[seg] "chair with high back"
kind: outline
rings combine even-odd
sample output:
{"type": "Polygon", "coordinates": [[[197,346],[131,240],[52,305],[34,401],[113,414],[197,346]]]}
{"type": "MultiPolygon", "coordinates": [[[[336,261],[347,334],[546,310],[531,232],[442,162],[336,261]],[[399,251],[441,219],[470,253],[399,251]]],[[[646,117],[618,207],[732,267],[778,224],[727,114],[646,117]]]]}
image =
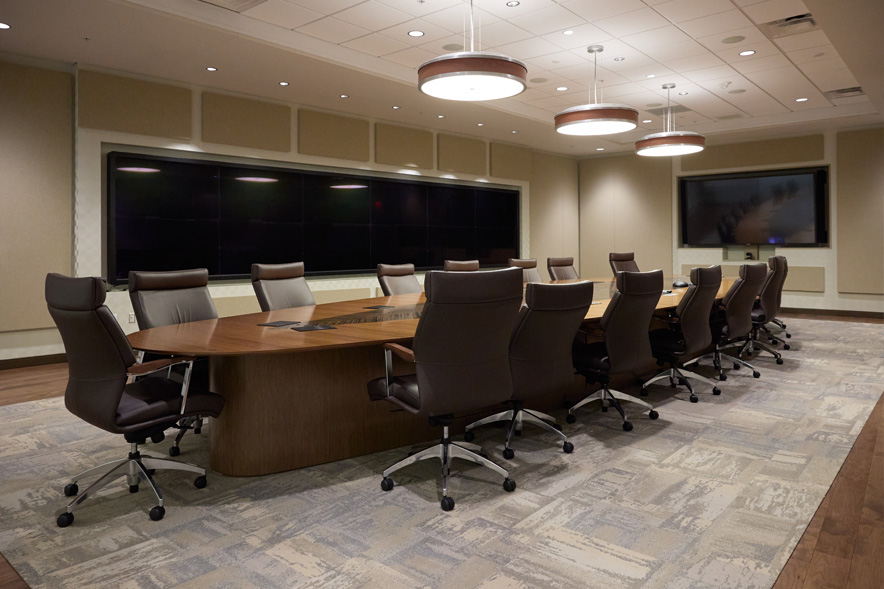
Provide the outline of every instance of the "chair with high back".
{"type": "Polygon", "coordinates": [[[451,260],[444,260],[443,270],[447,271],[466,272],[478,271],[480,267],[478,260],[467,260],[463,261],[451,260]]]}
{"type": "Polygon", "coordinates": [[[615,276],[620,271],[638,272],[640,271],[635,261],[634,252],[620,253],[611,252],[609,255],[609,263],[615,276]]]}
{"type": "Polygon", "coordinates": [[[436,458],[442,461],[442,510],[453,510],[454,500],[448,496],[448,482],[451,459],[458,458],[481,464],[504,477],[504,489],[511,492],[515,487],[506,470],[480,454],[481,449],[471,444],[451,442],[448,431],[456,413],[470,412],[504,402],[511,398],[513,385],[508,355],[509,345],[522,301],[521,271],[515,268],[467,273],[429,271],[425,278],[426,301],[416,329],[412,350],[393,343],[384,344],[386,375],[368,382],[369,395],[374,400],[385,400],[414,415],[428,418],[431,425],[443,427],[442,442],[401,460],[383,471],[382,490],[393,490],[392,472],[422,460],[436,458]],[[415,374],[393,376],[392,354],[415,366],[415,374]]]}
{"type": "MultiPolygon", "coordinates": [[[[753,377],[759,378],[760,374],[755,367],[737,356],[732,356],[722,353],[725,349],[742,346],[749,340],[752,327],[752,312],[754,303],[767,276],[767,265],[762,263],[740,265],[739,276],[728,290],[717,309],[713,309],[713,315],[711,319],[711,331],[715,347],[712,354],[713,364],[719,373],[719,380],[723,381],[727,379],[722,369],[721,360],[725,359],[731,361],[735,370],[745,366],[753,371],[753,377]]],[[[685,366],[695,363],[711,356],[708,354],[686,362],[685,366]]]]}
{"type": "MultiPolygon", "coordinates": [[[[139,330],[217,318],[218,314],[208,289],[208,269],[203,268],[175,271],[130,271],[128,278],[129,295],[133,308],[139,330]]],[[[177,457],[180,453],[180,443],[187,430],[193,429],[196,434],[201,433],[202,420],[198,417],[180,422],[180,430],[169,449],[169,454],[177,457]]],[[[208,390],[209,386],[209,362],[207,358],[200,358],[195,361],[191,378],[195,387],[208,390]]],[[[160,356],[139,354],[139,360],[153,360],[160,356]]]]}
{"type": "Polygon", "coordinates": [[[602,410],[606,412],[609,405],[613,405],[623,419],[623,429],[630,432],[633,428],[619,401],[630,401],[647,408],[651,419],[657,419],[658,414],[650,404],[636,397],[609,388],[612,375],[637,374],[652,366],[654,361],[652,356],[648,331],[655,308],[662,293],[664,275],[660,269],[648,272],[618,272],[616,276],[616,290],[604,313],[600,324],[604,341],[591,343],[581,338],[575,339],[572,352],[574,367],[588,382],[598,382],[602,387],[568,409],[567,423],[575,423],[574,411],[587,403],[598,400],[602,402],[602,410]]]}
{"type": "MultiPolygon", "coordinates": [[[[787,351],[791,347],[782,339],[772,333],[768,327],[771,324],[776,325],[781,331],[780,333],[784,334],[787,339],[792,337],[788,331],[785,323],[777,317],[773,317],[764,327],[764,331],[771,342],[782,343],[787,351]]],[[[776,304],[778,313],[782,305],[782,294],[786,280],[788,276],[788,260],[783,256],[774,256],[782,259],[780,260],[783,272],[782,279],[777,295],[776,304]]]]}
{"type": "Polygon", "coordinates": [[[722,280],[721,267],[716,265],[704,268],[698,267],[692,268],[690,275],[692,284],[688,288],[679,304],[669,317],[669,328],[652,330],[649,335],[652,352],[659,362],[669,364],[670,368],[651,378],[642,385],[642,395],[647,394],[647,387],[654,382],[668,378],[670,386],[674,387],[678,384],[683,384],[689,389],[691,402],[699,401],[689,380],[698,380],[711,385],[713,394],[718,396],[721,392],[714,381],[678,367],[679,365],[700,355],[708,349],[712,342],[712,337],[709,318],[722,280]]]}
{"type": "Polygon", "coordinates": [[[510,447],[513,434],[520,435],[523,423],[529,423],[559,436],[565,453],[573,452],[573,445],[561,431],[553,417],[535,410],[525,408],[525,403],[534,397],[563,390],[573,379],[573,366],[571,356],[572,343],[592,302],[594,283],[586,281],[570,284],[527,284],[525,295],[526,305],[522,308],[519,321],[510,344],[510,365],[513,381],[512,408],[477,421],[467,426],[465,438],[468,442],[473,440],[473,428],[503,420],[510,423],[505,442],[504,459],[514,458],[514,452],[510,447]]]}
{"type": "Polygon", "coordinates": [[[281,309],[316,305],[315,300],[304,276],[305,271],[303,262],[281,264],[251,264],[251,282],[263,312],[281,309]]]}
{"type": "Polygon", "coordinates": [[[579,279],[579,276],[574,267],[574,257],[566,257],[554,258],[552,257],[547,259],[547,266],[549,275],[551,280],[558,280],[579,279]]]}
{"type": "Polygon", "coordinates": [[[510,258],[508,261],[508,267],[517,267],[522,268],[523,274],[523,284],[544,282],[537,268],[537,259],[516,259],[510,258]]]}
{"type": "Polygon", "coordinates": [[[192,357],[167,358],[140,364],[111,311],[105,306],[106,286],[101,278],[72,278],[56,274],[48,274],[45,283],[45,296],[49,310],[62,338],[68,362],[69,378],[65,393],[65,405],[70,412],[87,422],[110,433],[122,434],[130,445],[128,457],[86,471],[74,477],[64,489],[64,495],[73,498],[57,519],[57,526],[66,527],[74,521],[73,511],[105,485],[119,476],[126,476],[131,492],[136,492],[141,481],[147,482],[159,501],[150,511],[150,518],[156,521],[164,517],[163,496],[153,480],[153,471],[163,469],[180,470],[196,474],[195,487],[206,487],[205,469],[194,465],[141,454],[137,446],[149,438],[156,443],[163,439],[165,430],[175,426],[180,420],[200,417],[218,417],[224,405],[224,397],[190,387],[192,357]],[[185,365],[183,382],[157,376],[126,382],[132,378],[166,370],[175,365],[185,365]],[[79,480],[101,474],[99,478],[81,492],[78,485],[79,480]]]}
{"type": "Polygon", "coordinates": [[[396,265],[384,264],[378,264],[377,269],[377,276],[382,290],[385,296],[403,294],[418,293],[422,292],[422,288],[414,273],[414,264],[400,264],[396,265]]]}
{"type": "MultiPolygon", "coordinates": [[[[770,331],[767,325],[776,322],[780,308],[783,288],[788,272],[788,266],[786,258],[780,255],[769,257],[768,262],[770,268],[752,313],[753,326],[751,333],[751,346],[748,342],[741,351],[740,356],[745,351],[753,351],[759,348],[773,355],[777,360],[777,364],[782,364],[782,358],[781,354],[767,345],[760,342],[761,331],[767,337],[770,343],[782,343],[785,350],[789,350],[791,346],[785,340],[778,337],[770,331]]],[[[786,337],[790,338],[791,334],[785,332],[786,337]]]]}

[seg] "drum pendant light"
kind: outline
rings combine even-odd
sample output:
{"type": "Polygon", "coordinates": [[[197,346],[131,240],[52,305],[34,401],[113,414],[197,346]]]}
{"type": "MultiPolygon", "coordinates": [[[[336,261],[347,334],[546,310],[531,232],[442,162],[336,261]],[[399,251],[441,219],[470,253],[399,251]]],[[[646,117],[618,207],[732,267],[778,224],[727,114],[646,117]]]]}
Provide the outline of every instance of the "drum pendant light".
{"type": "Polygon", "coordinates": [[[589,94],[589,104],[572,107],[557,114],[555,118],[556,131],[563,134],[570,135],[588,136],[605,135],[629,131],[637,127],[638,117],[638,110],[625,105],[608,103],[598,103],[598,90],[597,65],[598,53],[603,52],[603,46],[599,45],[588,46],[586,51],[594,56],[593,75],[593,82],[589,94]]]}
{"type": "Polygon", "coordinates": [[[667,114],[664,132],[647,135],[635,143],[636,154],[643,156],[660,157],[684,155],[702,151],[705,146],[705,137],[698,133],[687,131],[673,131],[670,97],[670,90],[675,87],[675,83],[667,83],[661,87],[667,90],[667,114]]]}
{"type": "Polygon", "coordinates": [[[514,96],[524,91],[527,85],[527,68],[524,63],[509,57],[492,53],[475,51],[473,12],[473,2],[470,0],[470,51],[466,51],[446,54],[428,61],[421,65],[418,71],[418,87],[421,92],[442,99],[461,101],[477,101],[494,100],[514,96]]]}

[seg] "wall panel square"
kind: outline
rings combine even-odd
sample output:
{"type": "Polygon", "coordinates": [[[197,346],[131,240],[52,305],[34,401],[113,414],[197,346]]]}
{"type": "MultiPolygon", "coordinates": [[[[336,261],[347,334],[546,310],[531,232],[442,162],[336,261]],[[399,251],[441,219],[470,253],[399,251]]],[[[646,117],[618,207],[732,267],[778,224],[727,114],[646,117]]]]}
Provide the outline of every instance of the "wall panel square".
{"type": "Polygon", "coordinates": [[[202,96],[202,140],[208,142],[243,147],[285,152],[291,151],[291,107],[247,98],[204,92],[202,96]]]}
{"type": "Polygon", "coordinates": [[[369,122],[365,120],[309,110],[301,109],[298,112],[298,151],[303,154],[359,161],[369,161],[370,145],[369,122]]]}
{"type": "Polygon", "coordinates": [[[457,136],[439,134],[438,139],[438,170],[443,171],[465,173],[480,176],[487,174],[487,153],[485,141],[457,136]]]}
{"type": "Polygon", "coordinates": [[[375,162],[382,164],[429,169],[433,169],[433,132],[393,125],[377,123],[375,127],[375,162]]]}

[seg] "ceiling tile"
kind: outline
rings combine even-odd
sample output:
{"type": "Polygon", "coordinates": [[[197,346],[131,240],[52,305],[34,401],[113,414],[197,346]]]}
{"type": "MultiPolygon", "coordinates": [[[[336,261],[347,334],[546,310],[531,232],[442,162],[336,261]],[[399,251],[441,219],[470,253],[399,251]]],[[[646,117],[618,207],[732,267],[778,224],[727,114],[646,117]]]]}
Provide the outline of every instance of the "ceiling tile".
{"type": "Polygon", "coordinates": [[[627,95],[640,93],[645,90],[639,83],[627,82],[627,83],[610,86],[605,86],[603,90],[607,100],[609,98],[613,98],[627,95]]]}
{"type": "Polygon", "coordinates": [[[322,18],[323,14],[297,5],[291,4],[283,0],[265,0],[267,1],[243,12],[244,15],[290,29],[295,29],[308,23],[322,18]]]}
{"type": "Polygon", "coordinates": [[[412,15],[392,8],[375,0],[369,0],[363,3],[334,14],[334,18],[374,31],[378,31],[412,19],[412,15]]]}
{"type": "Polygon", "coordinates": [[[559,3],[565,8],[584,18],[586,20],[594,23],[599,20],[604,19],[640,9],[645,8],[645,4],[639,0],[620,0],[616,1],[606,0],[571,0],[559,3]]]}
{"type": "Polygon", "coordinates": [[[798,66],[800,70],[807,74],[843,69],[847,69],[847,66],[840,57],[835,57],[830,59],[819,59],[812,61],[799,64],[798,66]]]}
{"type": "Polygon", "coordinates": [[[814,85],[794,66],[746,73],[745,77],[782,103],[791,110],[802,110],[830,105],[814,85]],[[795,103],[795,98],[806,97],[809,103],[795,103]]]}
{"type": "Polygon", "coordinates": [[[405,43],[376,33],[368,35],[343,43],[343,45],[352,49],[374,56],[380,56],[405,49],[410,46],[405,43]]]}
{"type": "Polygon", "coordinates": [[[768,0],[747,5],[743,9],[747,16],[755,23],[760,24],[776,20],[788,18],[793,16],[805,14],[810,12],[801,0],[768,0]]]}
{"type": "Polygon", "coordinates": [[[590,45],[604,43],[612,38],[609,34],[589,23],[585,23],[581,25],[569,28],[574,32],[570,35],[565,35],[560,31],[553,32],[542,36],[542,38],[564,49],[569,49],[584,48],[590,45]]]}
{"type": "Polygon", "coordinates": [[[445,29],[432,24],[422,19],[415,19],[384,29],[380,32],[386,36],[398,40],[413,46],[417,46],[449,37],[452,33],[445,29]],[[424,35],[420,37],[410,37],[407,32],[417,30],[424,32],[424,35]]]}
{"type": "Polygon", "coordinates": [[[663,46],[690,41],[690,37],[673,25],[665,26],[639,33],[620,37],[623,42],[649,55],[657,48],[663,46]]]}
{"type": "MultiPolygon", "coordinates": [[[[602,44],[604,49],[599,55],[599,65],[603,64],[607,68],[617,72],[653,64],[657,62],[640,51],[617,39],[611,39],[602,44]]],[[[586,48],[576,48],[571,51],[578,55],[587,56],[586,48]]]]}
{"type": "Polygon", "coordinates": [[[554,53],[532,58],[526,60],[529,65],[538,68],[555,71],[561,68],[566,68],[572,66],[577,66],[584,67],[588,69],[590,61],[584,57],[580,57],[569,51],[561,51],[554,53]]]}
{"type": "Polygon", "coordinates": [[[542,35],[556,31],[561,31],[573,27],[579,26],[585,22],[583,18],[564,8],[555,5],[542,9],[533,11],[523,15],[518,15],[508,19],[512,23],[537,35],[542,35]]]}
{"type": "Polygon", "coordinates": [[[816,72],[807,74],[807,77],[823,92],[853,87],[861,85],[859,83],[849,70],[845,69],[816,72]]]}
{"type": "Polygon", "coordinates": [[[664,81],[662,78],[673,73],[672,71],[659,64],[650,65],[617,72],[617,73],[631,81],[637,82],[651,79],[660,80],[661,85],[664,81]],[[653,75],[653,78],[648,78],[649,75],[653,75]]]}
{"type": "Polygon", "coordinates": [[[744,61],[734,62],[730,65],[737,71],[743,73],[747,73],[785,67],[792,64],[786,57],[779,53],[777,54],[744,61]]]}
{"type": "Polygon", "coordinates": [[[677,87],[671,92],[674,100],[679,90],[682,91],[684,86],[691,84],[686,78],[674,73],[668,75],[652,79],[646,79],[634,82],[646,90],[658,92],[665,96],[665,89],[661,88],[665,84],[674,83],[677,87]]]}
{"type": "Polygon", "coordinates": [[[789,112],[787,108],[751,82],[742,76],[729,76],[729,77],[701,82],[699,85],[708,91],[725,100],[750,116],[761,116],[778,113],[789,112]]]}
{"type": "Polygon", "coordinates": [[[524,60],[561,51],[558,47],[538,37],[534,37],[525,40],[498,46],[497,49],[507,55],[517,59],[524,60]]]}
{"type": "Polygon", "coordinates": [[[669,21],[665,19],[648,7],[645,7],[638,10],[599,20],[595,18],[591,21],[602,30],[616,37],[622,37],[670,25],[669,21]]]}
{"type": "Polygon", "coordinates": [[[659,61],[665,64],[675,60],[703,55],[709,55],[708,51],[702,45],[692,40],[661,46],[648,51],[650,55],[659,61]]]}
{"type": "Polygon", "coordinates": [[[482,27],[477,31],[478,40],[483,47],[495,47],[501,45],[526,39],[533,36],[527,31],[514,25],[507,21],[502,20],[482,27]]]}
{"type": "Polygon", "coordinates": [[[833,98],[830,102],[836,106],[840,106],[844,105],[861,103],[870,102],[870,99],[864,95],[859,96],[840,98],[833,98]]]}
{"type": "MultiPolygon", "coordinates": [[[[415,0],[378,0],[382,3],[396,9],[407,13],[413,16],[420,17],[433,12],[436,12],[442,9],[457,5],[461,5],[464,0],[434,0],[426,2],[419,2],[415,0]]],[[[322,0],[323,3],[327,0],[322,0]]]]}
{"type": "Polygon", "coordinates": [[[831,59],[839,56],[836,50],[830,43],[826,45],[788,52],[788,56],[791,61],[796,64],[801,64],[821,60],[831,59]]]}
{"type": "Polygon", "coordinates": [[[794,51],[831,44],[830,41],[822,30],[813,31],[779,38],[773,41],[786,53],[794,51]]]}
{"type": "Polygon", "coordinates": [[[674,60],[666,60],[665,65],[674,71],[679,73],[698,70],[723,65],[722,61],[715,55],[707,52],[703,54],[686,58],[674,60]]]}
{"type": "Polygon", "coordinates": [[[673,23],[678,23],[689,20],[695,19],[734,9],[731,0],[664,0],[653,5],[655,10],[673,23]]]}
{"type": "Polygon", "coordinates": [[[425,62],[438,56],[437,54],[418,47],[412,47],[407,49],[389,54],[382,58],[387,60],[416,69],[425,62]]]}
{"type": "Polygon", "coordinates": [[[730,66],[726,65],[719,66],[697,70],[690,72],[685,72],[683,75],[688,79],[696,83],[712,79],[721,78],[733,75],[739,75],[730,66]]]}
{"type": "MultiPolygon", "coordinates": [[[[593,66],[591,61],[586,61],[578,65],[572,66],[556,70],[556,73],[560,74],[567,79],[586,85],[591,84],[593,79],[593,66]]],[[[599,66],[597,73],[600,87],[605,87],[628,83],[628,79],[599,66]]]]}
{"type": "Polygon", "coordinates": [[[365,0],[323,0],[319,1],[315,0],[285,0],[286,2],[304,7],[328,15],[332,14],[358,4],[365,0]]]}
{"type": "MultiPolygon", "coordinates": [[[[418,45],[424,49],[439,54],[439,55],[450,52],[462,51],[469,48],[469,39],[465,39],[463,34],[450,34],[448,36],[418,45]]],[[[485,48],[477,42],[476,47],[477,50],[485,48]]]]}
{"type": "MultiPolygon", "coordinates": [[[[480,0],[479,5],[486,11],[501,19],[510,19],[541,9],[556,5],[556,2],[552,0],[523,0],[517,7],[510,7],[506,6],[506,0],[486,0],[482,1],[480,0]]],[[[433,3],[436,0],[427,0],[427,4],[433,3]]],[[[465,0],[457,0],[462,3],[465,0]]],[[[414,2],[416,0],[406,0],[414,2]]]]}
{"type": "Polygon", "coordinates": [[[741,11],[736,9],[680,23],[679,27],[694,38],[709,36],[736,29],[749,27],[754,24],[743,15],[741,11]]]}
{"type": "MultiPolygon", "coordinates": [[[[422,18],[431,23],[454,33],[461,33],[465,31],[469,31],[470,23],[470,18],[468,4],[464,3],[459,5],[455,5],[439,11],[428,14],[422,18]]],[[[475,28],[479,28],[483,26],[497,22],[499,18],[478,8],[474,8],[473,13],[473,23],[475,28]]]]}
{"type": "Polygon", "coordinates": [[[749,43],[743,42],[731,45],[727,49],[716,51],[715,52],[721,59],[729,63],[735,64],[740,63],[754,59],[778,55],[782,55],[781,50],[771,42],[765,39],[749,43]],[[756,52],[750,56],[740,56],[739,53],[745,50],[751,50],[756,52]]]}
{"type": "Polygon", "coordinates": [[[712,51],[719,51],[732,49],[738,46],[762,42],[767,41],[767,37],[755,26],[751,26],[727,31],[711,35],[696,38],[697,41],[712,51]],[[739,37],[743,37],[739,41],[728,43],[723,42],[724,39],[732,40],[739,37]]]}
{"type": "Polygon", "coordinates": [[[339,44],[370,33],[370,31],[362,28],[336,19],[332,17],[325,17],[321,19],[298,28],[298,31],[321,39],[329,42],[339,44]]]}

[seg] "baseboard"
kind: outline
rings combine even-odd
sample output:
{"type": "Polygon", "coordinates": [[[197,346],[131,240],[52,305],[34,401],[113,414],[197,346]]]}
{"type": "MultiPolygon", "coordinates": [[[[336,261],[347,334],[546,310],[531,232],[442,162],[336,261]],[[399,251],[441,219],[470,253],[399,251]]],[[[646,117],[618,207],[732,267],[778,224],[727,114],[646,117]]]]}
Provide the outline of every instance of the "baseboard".
{"type": "Polygon", "coordinates": [[[0,370],[46,365],[66,362],[66,355],[62,353],[58,354],[54,354],[41,356],[17,358],[0,360],[0,370]]]}
{"type": "Polygon", "coordinates": [[[798,314],[810,314],[822,317],[830,316],[833,317],[850,317],[863,318],[884,319],[884,313],[879,312],[840,310],[826,310],[798,308],[781,308],[781,312],[785,314],[791,313],[798,314]]]}

